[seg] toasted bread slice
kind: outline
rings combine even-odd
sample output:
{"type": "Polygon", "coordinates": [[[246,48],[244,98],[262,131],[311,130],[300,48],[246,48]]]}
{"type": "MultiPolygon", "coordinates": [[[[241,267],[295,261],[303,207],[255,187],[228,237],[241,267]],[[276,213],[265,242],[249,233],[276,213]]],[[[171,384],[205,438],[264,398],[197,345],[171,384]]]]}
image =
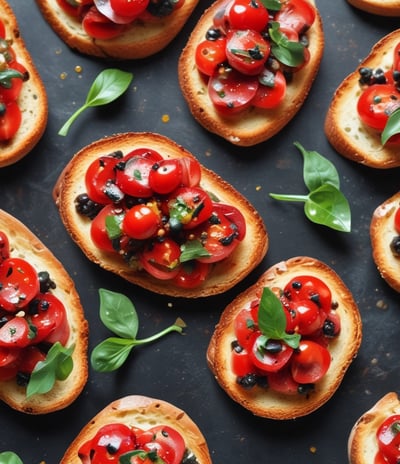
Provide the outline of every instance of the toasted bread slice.
{"type": "Polygon", "coordinates": [[[373,464],[375,456],[378,451],[378,444],[376,438],[376,432],[385,419],[394,414],[400,414],[400,401],[396,392],[390,392],[378,400],[376,404],[359,418],[353,426],[348,439],[348,456],[350,464],[373,464]]]}
{"type": "Polygon", "coordinates": [[[137,395],[130,395],[114,401],[108,405],[95,416],[80,432],[71,444],[61,460],[60,464],[81,464],[81,460],[78,456],[78,450],[83,444],[95,436],[96,433],[102,426],[113,423],[121,423],[133,427],[137,427],[142,430],[146,430],[158,425],[168,426],[176,430],[181,434],[185,441],[186,448],[194,454],[199,464],[211,464],[211,459],[206,441],[199,428],[187,414],[182,410],[174,405],[163,400],[137,395]]]}
{"type": "Polygon", "coordinates": [[[396,231],[394,225],[394,216],[397,210],[400,206],[400,191],[376,208],[373,214],[370,227],[370,236],[372,248],[373,258],[382,277],[390,286],[398,292],[400,292],[400,256],[395,256],[391,250],[390,245],[394,237],[399,235],[396,231]]]}
{"type": "Polygon", "coordinates": [[[367,57],[361,62],[356,70],[345,78],[336,90],[330,104],[325,121],[325,132],[330,144],[342,155],[351,160],[373,168],[382,169],[392,168],[400,166],[400,158],[398,146],[391,144],[382,145],[379,133],[368,128],[359,119],[357,111],[357,104],[361,89],[359,82],[360,77],[358,69],[362,67],[381,68],[385,71],[391,68],[393,61],[393,51],[400,39],[400,28],[381,39],[372,49],[367,57]]]}
{"type": "Polygon", "coordinates": [[[169,280],[163,281],[152,277],[144,271],[135,271],[116,254],[104,252],[97,248],[90,239],[91,220],[78,214],[75,207],[75,200],[78,195],[86,191],[84,180],[86,169],[92,161],[101,155],[109,154],[117,150],[127,153],[136,148],[146,147],[156,150],[165,158],[194,157],[188,151],[171,140],[161,135],[152,133],[124,133],[101,139],[81,149],[72,159],[61,174],[54,188],[53,195],[60,212],[61,218],[67,230],[73,239],[91,261],[135,284],[157,293],[179,297],[203,297],[224,292],[231,288],[251,272],[262,260],[268,250],[268,235],[261,217],[244,197],[215,173],[202,166],[201,188],[212,193],[222,202],[233,205],[241,211],[246,221],[246,236],[229,257],[215,264],[212,271],[201,285],[193,289],[176,287],[169,280]]]}
{"type": "Polygon", "coordinates": [[[148,57],[155,54],[165,48],[178,34],[197,5],[198,0],[185,0],[184,4],[170,15],[163,18],[155,18],[148,22],[143,22],[138,20],[131,24],[123,34],[115,38],[105,40],[95,39],[89,36],[84,30],[80,21],[66,14],[58,4],[57,0],[36,0],[39,7],[44,17],[54,30],[69,47],[84,54],[103,58],[124,59],[138,59],[148,57]]]}
{"type": "Polygon", "coordinates": [[[257,416],[278,420],[291,419],[307,415],[320,407],[330,399],[339,386],[348,368],[359,349],[362,335],[360,315],[356,304],[349,290],[337,274],[325,264],[315,259],[308,257],[295,257],[277,264],[273,266],[264,273],[256,283],[233,300],[224,310],[212,336],[207,352],[207,360],[210,368],[219,384],[232,399],[257,416]],[[231,344],[235,339],[234,322],[236,314],[250,302],[258,298],[264,287],[274,287],[283,288],[293,277],[302,275],[313,276],[323,280],[331,290],[333,302],[337,303],[337,311],[340,316],[341,324],[341,333],[328,345],[332,360],[328,371],[322,379],[316,383],[314,391],[307,395],[302,394],[286,395],[258,386],[249,389],[245,389],[237,384],[235,375],[230,368],[231,344]]]}
{"type": "Polygon", "coordinates": [[[72,372],[65,381],[57,381],[51,391],[45,394],[37,394],[26,398],[26,387],[17,386],[15,379],[6,381],[0,381],[0,399],[16,410],[30,414],[45,414],[65,408],[77,398],[85,386],[88,374],[87,357],[88,335],[88,325],[85,319],[81,303],[73,282],[62,265],[46,246],[23,224],[17,219],[3,210],[0,210],[0,231],[6,232],[10,245],[10,256],[26,259],[38,272],[47,271],[57,287],[50,291],[62,301],[66,309],[70,328],[70,335],[66,347],[76,344],[72,357],[74,365],[72,372]]]}
{"type": "Polygon", "coordinates": [[[372,14],[391,17],[400,16],[400,6],[397,0],[347,0],[351,5],[359,9],[372,14]]]}
{"type": "MultiPolygon", "coordinates": [[[[206,129],[211,132],[219,135],[233,144],[241,146],[252,146],[267,140],[280,131],[298,112],[306,98],[317,74],[323,53],[324,41],[322,22],[318,11],[313,25],[306,33],[309,41],[310,61],[303,69],[298,72],[294,73],[292,81],[288,84],[284,100],[277,108],[268,110],[253,107],[240,114],[224,117],[216,110],[208,95],[207,83],[197,69],[195,61],[195,52],[198,44],[204,40],[207,31],[211,26],[214,15],[224,4],[227,0],[216,0],[203,14],[192,32],[179,60],[178,69],[179,82],[184,97],[194,118],[206,129]]],[[[313,5],[315,1],[309,0],[313,5]]]]}
{"type": "Polygon", "coordinates": [[[11,140],[4,142],[0,141],[0,167],[8,166],[18,161],[30,152],[34,146],[38,143],[44,132],[47,124],[48,112],[48,103],[46,91],[40,76],[25,45],[18,26],[16,18],[11,8],[5,0],[0,0],[0,19],[4,22],[6,29],[6,39],[12,41],[12,46],[15,51],[17,59],[29,72],[29,79],[23,83],[21,94],[18,99],[18,104],[22,112],[22,121],[19,130],[11,140]]]}

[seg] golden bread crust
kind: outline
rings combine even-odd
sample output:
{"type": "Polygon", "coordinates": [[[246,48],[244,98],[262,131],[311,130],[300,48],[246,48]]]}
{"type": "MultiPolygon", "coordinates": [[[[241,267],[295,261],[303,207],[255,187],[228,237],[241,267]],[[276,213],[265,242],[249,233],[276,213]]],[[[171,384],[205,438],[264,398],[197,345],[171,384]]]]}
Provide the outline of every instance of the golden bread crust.
{"type": "MultiPolygon", "coordinates": [[[[313,25],[307,33],[311,58],[309,63],[301,70],[294,74],[292,82],[288,86],[284,101],[275,109],[267,110],[252,108],[235,116],[223,117],[215,109],[208,95],[207,84],[197,70],[195,62],[195,51],[198,44],[205,39],[206,33],[212,23],[213,16],[227,0],[217,0],[202,15],[192,33],[180,57],[178,65],[178,74],[180,86],[184,97],[194,118],[207,130],[220,136],[235,145],[244,146],[252,146],[267,140],[280,131],[297,113],[306,99],[319,68],[323,53],[324,45],[324,39],[322,21],[318,11],[313,25]]],[[[309,0],[313,5],[315,1],[309,0]]]]}
{"type": "Polygon", "coordinates": [[[373,168],[386,169],[400,166],[400,156],[398,146],[388,144],[382,147],[379,134],[363,125],[358,116],[357,109],[357,103],[361,90],[359,83],[359,74],[358,69],[362,67],[381,68],[386,71],[393,65],[393,49],[400,39],[400,28],[384,37],[374,45],[369,54],[358,66],[356,70],[346,77],[336,90],[334,94],[327,113],[325,123],[325,133],[332,146],[343,156],[351,160],[373,168]]]}
{"type": "Polygon", "coordinates": [[[347,0],[349,4],[359,9],[372,14],[391,17],[400,16],[400,3],[396,0],[347,0]]]}
{"type": "Polygon", "coordinates": [[[240,209],[246,220],[247,235],[234,251],[230,257],[215,265],[212,271],[203,284],[194,289],[189,289],[174,287],[170,281],[164,281],[156,279],[143,271],[135,271],[113,254],[103,252],[94,246],[90,238],[90,220],[76,213],[74,201],[78,194],[85,192],[84,176],[88,166],[92,161],[101,155],[108,154],[120,148],[125,154],[135,148],[148,147],[156,150],[164,157],[193,157],[188,151],[171,140],[161,135],[152,133],[126,133],[103,138],[85,147],[76,154],[68,164],[60,176],[54,189],[53,194],[56,204],[59,209],[62,221],[72,238],[91,261],[133,283],[154,292],[171,296],[196,298],[208,296],[224,292],[235,285],[251,272],[262,260],[268,250],[268,236],[263,220],[247,199],[215,173],[202,166],[202,178],[201,185],[204,189],[213,193],[223,202],[233,205],[240,209]]]}
{"type": "Polygon", "coordinates": [[[77,398],[85,386],[88,375],[87,357],[88,339],[88,324],[85,319],[79,296],[72,280],[62,265],[46,246],[23,224],[4,210],[0,210],[0,230],[6,233],[10,243],[11,257],[17,257],[25,259],[38,271],[48,271],[52,280],[56,283],[56,288],[51,292],[62,301],[65,306],[70,327],[71,334],[66,346],[76,345],[72,356],[74,364],[73,370],[68,378],[63,381],[57,381],[53,389],[47,394],[34,395],[27,399],[25,387],[17,386],[15,380],[5,381],[0,381],[0,399],[16,410],[30,414],[44,414],[65,408],[77,398]]]}
{"type": "Polygon", "coordinates": [[[58,4],[56,0],[36,0],[39,7],[44,17],[53,29],[68,46],[84,54],[103,58],[124,59],[122,60],[144,58],[155,54],[163,49],[176,37],[197,5],[198,0],[185,0],[184,4],[169,16],[144,23],[136,21],[121,35],[115,38],[106,40],[93,39],[83,30],[81,22],[67,15],[58,4]]]}
{"type": "Polygon", "coordinates": [[[337,274],[325,264],[313,258],[300,256],[278,263],[267,270],[256,283],[237,297],[225,308],[212,336],[207,353],[208,364],[218,383],[232,399],[257,416],[280,420],[292,419],[306,415],[316,410],[329,400],[338,388],[348,368],[359,349],[362,335],[360,315],[356,304],[349,290],[337,274]],[[257,298],[264,287],[276,287],[283,288],[286,283],[297,275],[311,275],[319,278],[327,284],[332,293],[332,300],[338,303],[337,311],[340,316],[341,324],[341,331],[339,336],[330,343],[329,348],[332,359],[330,367],[323,379],[315,384],[315,390],[309,395],[287,395],[266,390],[257,386],[249,390],[245,390],[237,384],[236,377],[229,367],[230,363],[231,343],[235,340],[234,327],[234,320],[237,313],[251,301],[257,298]]]}
{"type": "Polygon", "coordinates": [[[23,83],[21,94],[18,99],[18,103],[22,112],[22,120],[21,125],[18,131],[10,141],[0,142],[0,168],[10,165],[15,163],[29,153],[38,142],[44,133],[47,124],[48,114],[48,105],[47,94],[44,85],[21,36],[18,24],[12,9],[5,0],[0,0],[0,19],[4,22],[6,29],[6,38],[12,40],[12,46],[16,53],[17,60],[29,71],[29,80],[23,83]]]}
{"type": "Polygon", "coordinates": [[[99,428],[107,424],[119,422],[129,426],[135,426],[145,430],[157,425],[164,425],[169,426],[180,432],[184,439],[188,449],[192,451],[195,455],[199,464],[211,464],[211,459],[206,441],[199,428],[185,412],[177,407],[165,401],[138,395],[131,395],[114,401],[108,405],[93,418],[80,432],[71,444],[61,460],[60,464],[81,464],[81,460],[78,456],[78,451],[81,445],[90,439],[95,435],[99,428]]]}
{"type": "Polygon", "coordinates": [[[400,191],[399,191],[376,208],[371,219],[370,230],[370,237],[371,241],[373,258],[382,277],[395,291],[400,292],[400,257],[395,257],[390,248],[390,244],[393,238],[398,235],[394,227],[394,216],[396,211],[400,206],[400,191]]]}

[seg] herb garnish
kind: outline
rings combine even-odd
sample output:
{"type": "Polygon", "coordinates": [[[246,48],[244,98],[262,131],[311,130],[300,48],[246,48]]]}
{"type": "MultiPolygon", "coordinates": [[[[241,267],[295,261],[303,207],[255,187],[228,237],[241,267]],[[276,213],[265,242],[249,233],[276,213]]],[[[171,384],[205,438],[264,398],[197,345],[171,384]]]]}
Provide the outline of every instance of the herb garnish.
{"type": "Polygon", "coordinates": [[[279,22],[272,21],[268,30],[271,41],[271,52],[278,61],[285,65],[292,67],[298,66],[304,62],[304,45],[297,41],[292,41],[288,39],[286,35],[281,32],[279,22]]]}
{"type": "Polygon", "coordinates": [[[119,464],[131,464],[132,460],[130,459],[136,455],[140,460],[145,461],[149,460],[155,464],[166,464],[164,460],[157,454],[157,450],[144,451],[142,450],[133,450],[135,451],[130,451],[124,454],[119,457],[119,464]]]}
{"type": "Polygon", "coordinates": [[[58,133],[59,135],[66,136],[71,125],[83,111],[90,107],[101,106],[112,102],[122,95],[128,88],[133,78],[133,74],[128,72],[122,71],[118,69],[105,69],[96,78],[90,88],[84,104],[67,120],[58,133]]]}
{"type": "Polygon", "coordinates": [[[400,133],[400,108],[397,108],[396,110],[391,113],[386,124],[382,133],[381,134],[381,141],[382,145],[385,145],[390,138],[395,135],[400,133]]]}
{"type": "Polygon", "coordinates": [[[64,347],[58,342],[52,345],[52,346],[48,352],[45,360],[37,363],[31,374],[29,382],[27,387],[26,396],[29,397],[35,394],[45,394],[51,390],[57,380],[63,381],[69,376],[73,368],[73,363],[72,354],[76,346],[72,345],[68,348],[64,347]]]}
{"type": "Polygon", "coordinates": [[[104,325],[118,337],[109,337],[96,346],[93,350],[91,356],[91,364],[94,370],[101,372],[110,372],[118,369],[126,360],[131,351],[134,347],[152,342],[171,332],[175,332],[182,333],[186,325],[179,317],[174,324],[148,338],[140,339],[136,338],[139,326],[138,316],[135,308],[132,302],[124,295],[103,289],[99,289],[100,303],[100,318],[104,325]]]}
{"type": "Polygon", "coordinates": [[[0,464],[23,464],[23,462],[19,457],[18,455],[13,452],[10,451],[0,452],[0,464]]]}
{"type": "Polygon", "coordinates": [[[338,173],[335,167],[330,161],[314,151],[306,151],[297,141],[293,144],[299,149],[303,156],[304,162],[303,176],[305,184],[309,190],[309,195],[278,194],[270,193],[271,197],[278,200],[304,202],[304,208],[305,214],[309,220],[315,223],[326,226],[338,231],[347,232],[351,232],[351,211],[348,201],[340,190],[340,182],[338,173]]]}
{"type": "Polygon", "coordinates": [[[281,1],[279,0],[261,0],[262,4],[269,10],[279,11],[281,9],[282,5],[281,1]]]}

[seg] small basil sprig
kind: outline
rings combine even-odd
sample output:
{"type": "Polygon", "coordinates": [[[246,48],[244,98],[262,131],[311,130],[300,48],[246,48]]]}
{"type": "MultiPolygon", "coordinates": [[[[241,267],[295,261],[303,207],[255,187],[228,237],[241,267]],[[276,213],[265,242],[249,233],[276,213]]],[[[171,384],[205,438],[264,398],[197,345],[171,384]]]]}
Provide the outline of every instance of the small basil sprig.
{"type": "Polygon", "coordinates": [[[159,457],[156,450],[147,451],[139,450],[134,450],[124,454],[119,457],[119,464],[131,464],[132,461],[131,458],[137,456],[140,460],[147,461],[148,460],[155,464],[167,464],[161,457],[159,457]]]}
{"type": "Polygon", "coordinates": [[[0,464],[23,464],[23,462],[19,457],[18,455],[13,452],[10,451],[0,452],[0,464]]]}
{"type": "Polygon", "coordinates": [[[281,9],[282,5],[281,1],[279,0],[261,0],[262,4],[267,8],[267,10],[279,11],[281,9]]]}
{"type": "Polygon", "coordinates": [[[333,164],[328,160],[315,151],[307,151],[297,142],[293,144],[299,149],[303,156],[304,162],[303,175],[304,181],[309,191],[309,195],[280,194],[270,193],[271,197],[278,200],[304,202],[304,210],[307,218],[311,221],[318,224],[323,225],[338,231],[347,232],[351,232],[351,211],[348,201],[340,190],[340,184],[338,172],[333,164]]]}
{"type": "Polygon", "coordinates": [[[271,51],[275,58],[283,64],[292,67],[298,66],[304,62],[304,45],[297,41],[292,41],[288,39],[286,35],[281,32],[279,23],[273,20],[270,24],[268,32],[271,40],[271,51]]]}
{"type": "Polygon", "coordinates": [[[3,71],[0,71],[0,86],[6,89],[10,89],[12,85],[12,79],[17,78],[24,80],[24,75],[20,72],[11,68],[10,68],[3,71]]]}
{"type": "Polygon", "coordinates": [[[128,72],[122,71],[118,69],[105,69],[96,78],[91,86],[85,102],[66,122],[59,131],[58,134],[63,136],[67,135],[69,129],[72,124],[83,111],[90,107],[101,106],[112,102],[122,95],[128,88],[133,78],[133,74],[128,72]]]}
{"type": "Polygon", "coordinates": [[[48,352],[45,360],[37,363],[32,373],[27,387],[26,396],[29,397],[35,394],[43,394],[49,392],[53,387],[57,379],[58,380],[63,381],[69,376],[73,368],[73,363],[72,354],[76,346],[72,345],[68,348],[64,347],[58,342],[52,345],[52,346],[48,352]]]}
{"type": "Polygon", "coordinates": [[[100,318],[104,325],[118,337],[109,337],[96,346],[91,353],[91,364],[94,370],[100,372],[110,372],[118,369],[126,360],[131,351],[134,347],[152,342],[171,332],[175,332],[182,333],[185,323],[179,318],[170,326],[154,335],[144,339],[136,339],[139,326],[138,316],[135,308],[131,301],[124,295],[103,289],[99,289],[100,301],[100,318]]]}
{"type": "Polygon", "coordinates": [[[385,145],[390,138],[395,135],[400,133],[400,108],[397,108],[396,110],[391,113],[386,124],[382,133],[381,134],[381,141],[382,145],[385,145]]]}
{"type": "Polygon", "coordinates": [[[298,348],[301,336],[295,333],[291,334],[286,333],[286,318],[282,304],[278,297],[268,287],[264,287],[259,306],[258,315],[258,326],[262,334],[265,337],[264,346],[269,339],[276,340],[281,340],[294,349],[298,348]]]}

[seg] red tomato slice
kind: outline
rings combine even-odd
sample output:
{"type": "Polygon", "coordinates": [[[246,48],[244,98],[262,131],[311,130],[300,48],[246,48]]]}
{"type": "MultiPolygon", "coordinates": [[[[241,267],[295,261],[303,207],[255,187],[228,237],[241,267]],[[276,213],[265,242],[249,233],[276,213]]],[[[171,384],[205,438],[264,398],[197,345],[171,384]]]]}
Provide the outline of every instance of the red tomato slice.
{"type": "Polygon", "coordinates": [[[122,24],[117,24],[113,22],[105,16],[98,11],[96,7],[92,6],[87,12],[84,16],[82,22],[82,26],[86,33],[91,37],[95,39],[105,40],[117,37],[122,34],[126,26],[122,24]]]}
{"type": "Polygon", "coordinates": [[[303,34],[314,23],[316,15],[315,9],[307,0],[290,0],[283,3],[282,7],[275,17],[275,21],[278,21],[282,27],[288,27],[296,30],[299,34],[303,34]]]}
{"type": "Polygon", "coordinates": [[[147,451],[156,450],[159,457],[167,464],[179,464],[182,462],[186,448],[184,440],[180,433],[174,429],[168,426],[161,425],[153,427],[150,429],[137,436],[137,445],[138,449],[143,449],[147,451]]]}
{"type": "Polygon", "coordinates": [[[115,252],[112,241],[109,237],[107,232],[106,221],[107,216],[118,216],[123,214],[124,210],[111,204],[104,206],[101,210],[91,222],[90,231],[91,238],[94,244],[100,249],[107,252],[115,252]]]}
{"type": "Polygon", "coordinates": [[[103,156],[93,161],[87,170],[85,176],[85,184],[88,196],[94,201],[100,204],[108,204],[117,201],[117,197],[123,197],[122,193],[115,184],[116,174],[116,170],[115,168],[117,164],[121,159],[120,157],[110,155],[108,156],[103,156]]]}
{"type": "Polygon", "coordinates": [[[160,194],[169,194],[181,185],[182,181],[182,164],[180,159],[164,159],[152,165],[149,175],[149,185],[153,192],[160,194]]]}
{"type": "Polygon", "coordinates": [[[79,16],[80,11],[79,7],[72,6],[67,0],[57,0],[57,2],[60,7],[66,13],[71,16],[78,18],[79,16]]]}
{"type": "Polygon", "coordinates": [[[387,418],[379,427],[376,434],[379,449],[386,459],[388,463],[396,463],[400,461],[400,433],[393,428],[396,423],[396,427],[400,427],[400,415],[396,414],[387,418]]]}
{"type": "Polygon", "coordinates": [[[396,232],[400,234],[400,206],[395,213],[394,221],[394,225],[396,232]]]}
{"type": "Polygon", "coordinates": [[[223,214],[222,215],[229,220],[235,229],[237,233],[237,240],[242,241],[246,234],[246,221],[243,215],[240,210],[232,205],[228,205],[223,203],[213,202],[213,211],[219,215],[223,214]]]}
{"type": "Polygon", "coordinates": [[[0,231],[0,266],[4,260],[10,257],[10,250],[9,241],[7,236],[4,232],[0,231]]]}
{"type": "Polygon", "coordinates": [[[269,19],[269,14],[266,8],[261,1],[255,0],[250,1],[246,0],[234,0],[229,9],[228,16],[230,27],[231,29],[242,30],[250,29],[261,33],[267,26],[269,19]]]}
{"type": "Polygon", "coordinates": [[[264,372],[275,372],[279,370],[288,363],[293,353],[293,349],[283,342],[271,340],[271,342],[275,345],[277,349],[272,349],[272,345],[269,345],[271,349],[266,350],[264,346],[264,336],[256,333],[252,337],[250,343],[249,355],[252,362],[255,366],[264,372]]]}
{"type": "Polygon", "coordinates": [[[2,20],[0,20],[0,38],[5,39],[6,33],[5,26],[2,20]]]}
{"type": "Polygon", "coordinates": [[[46,355],[36,346],[27,346],[23,351],[21,355],[21,361],[19,365],[18,371],[27,374],[31,374],[38,362],[42,362],[46,359],[46,355]]]}
{"type": "Polygon", "coordinates": [[[184,157],[179,159],[181,163],[182,173],[182,185],[188,187],[195,187],[199,186],[201,178],[201,170],[200,163],[196,160],[188,157],[184,157]]]}
{"type": "Polygon", "coordinates": [[[143,250],[139,257],[140,263],[147,272],[154,277],[161,280],[167,280],[175,278],[178,274],[180,265],[179,258],[181,253],[179,245],[171,239],[167,238],[161,241],[155,241],[143,250]]]}
{"type": "Polygon", "coordinates": [[[317,304],[312,301],[313,300],[307,299],[309,300],[298,300],[289,302],[289,311],[294,311],[297,315],[296,319],[297,325],[297,332],[302,335],[309,335],[315,332],[322,327],[325,320],[325,314],[321,312],[317,304]]]}
{"type": "Polygon", "coordinates": [[[195,54],[195,59],[198,70],[204,74],[208,76],[212,76],[216,70],[226,59],[226,37],[222,37],[216,40],[205,40],[198,44],[195,54]]]}
{"type": "Polygon", "coordinates": [[[293,378],[291,372],[290,367],[288,365],[276,372],[270,373],[268,375],[268,385],[270,389],[283,394],[288,395],[296,395],[299,393],[298,390],[299,385],[293,378]]]}
{"type": "Polygon", "coordinates": [[[3,325],[0,329],[0,346],[3,347],[13,348],[15,347],[19,348],[23,348],[31,344],[34,337],[34,335],[30,328],[28,323],[25,318],[21,317],[14,317],[3,325]]]}
{"type": "Polygon", "coordinates": [[[331,356],[327,348],[315,342],[308,340],[301,340],[299,347],[293,354],[291,362],[291,370],[293,378],[295,381],[301,384],[310,384],[318,382],[326,373],[329,368],[331,361],[331,356]]]}
{"type": "Polygon", "coordinates": [[[257,371],[250,359],[248,353],[244,348],[239,351],[233,349],[231,355],[231,367],[232,371],[235,375],[239,377],[243,377],[249,374],[256,373],[257,371]]]}
{"type": "Polygon", "coordinates": [[[216,109],[223,116],[235,115],[245,110],[251,106],[251,102],[255,96],[259,85],[257,77],[253,76],[244,76],[236,70],[225,70],[221,72],[221,67],[210,78],[208,84],[208,90],[210,98],[216,109]]]}
{"type": "Polygon", "coordinates": [[[154,163],[153,159],[148,157],[137,155],[135,151],[123,157],[122,159],[116,172],[116,183],[123,192],[129,195],[139,198],[146,198],[151,196],[153,192],[149,184],[149,178],[150,172],[154,163]]]}
{"type": "Polygon", "coordinates": [[[31,264],[21,258],[9,258],[4,260],[0,267],[0,281],[1,285],[0,292],[0,306],[7,311],[16,311],[25,306],[38,294],[40,286],[38,275],[36,271],[31,264]]]}
{"type": "Polygon", "coordinates": [[[14,100],[4,104],[0,98],[0,141],[6,141],[11,139],[16,133],[20,127],[22,120],[22,115],[18,105],[14,100]]]}
{"type": "Polygon", "coordinates": [[[155,235],[161,224],[161,219],[159,214],[152,208],[144,204],[140,204],[134,206],[126,211],[126,213],[122,222],[122,229],[125,234],[134,239],[139,240],[150,238],[155,235]]]}
{"type": "Polygon", "coordinates": [[[15,77],[11,78],[10,83],[11,81],[11,87],[7,88],[0,86],[0,99],[5,103],[17,100],[21,92],[24,81],[26,77],[27,70],[24,66],[16,61],[13,61],[9,66],[8,70],[13,70],[21,74],[21,77],[15,77]]]}
{"type": "Polygon", "coordinates": [[[236,338],[239,344],[242,348],[247,349],[249,346],[253,336],[256,331],[259,335],[260,333],[257,327],[256,322],[250,309],[242,309],[237,315],[234,322],[234,330],[236,338]]]}
{"type": "Polygon", "coordinates": [[[174,284],[180,287],[185,288],[193,288],[197,287],[203,283],[207,277],[210,271],[210,265],[206,263],[201,263],[197,260],[193,260],[188,262],[182,263],[177,274],[173,279],[174,284]]]}
{"type": "Polygon", "coordinates": [[[0,346],[0,368],[1,368],[13,365],[11,364],[16,364],[19,360],[21,356],[22,350],[21,348],[13,348],[0,346]]]}
{"type": "Polygon", "coordinates": [[[11,380],[15,378],[18,372],[19,368],[19,364],[17,361],[16,363],[12,363],[9,365],[2,367],[0,367],[0,381],[6,381],[11,380]]]}
{"type": "Polygon", "coordinates": [[[168,199],[168,206],[171,228],[180,227],[182,226],[185,229],[192,229],[200,225],[209,219],[213,210],[213,203],[208,193],[201,188],[197,187],[180,187],[171,194],[168,199]]]}
{"type": "Polygon", "coordinates": [[[256,107],[267,109],[272,109],[278,106],[283,100],[286,93],[286,80],[283,73],[281,71],[277,71],[271,79],[268,74],[273,74],[266,69],[261,73],[259,80],[260,79],[262,83],[264,78],[265,83],[267,80],[272,83],[267,85],[261,84],[259,86],[256,95],[252,101],[252,105],[256,107]]]}

